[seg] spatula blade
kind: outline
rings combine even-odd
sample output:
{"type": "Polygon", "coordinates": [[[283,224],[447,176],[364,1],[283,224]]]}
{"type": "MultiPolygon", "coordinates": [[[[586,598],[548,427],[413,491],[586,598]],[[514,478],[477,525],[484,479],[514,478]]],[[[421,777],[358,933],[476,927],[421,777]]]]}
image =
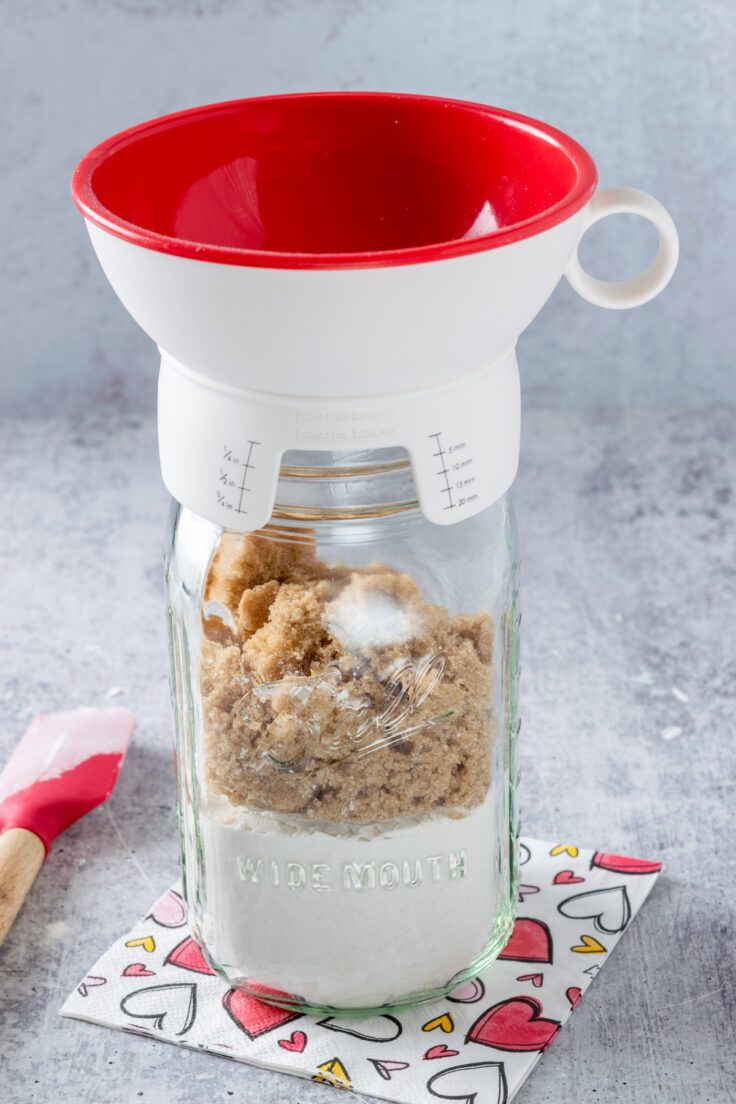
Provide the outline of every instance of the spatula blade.
{"type": "Polygon", "coordinates": [[[48,848],[56,836],[108,797],[114,786],[135,725],[135,718],[130,711],[121,708],[87,709],[38,716],[31,724],[0,774],[0,832],[12,827],[23,827],[35,833],[48,848]]]}

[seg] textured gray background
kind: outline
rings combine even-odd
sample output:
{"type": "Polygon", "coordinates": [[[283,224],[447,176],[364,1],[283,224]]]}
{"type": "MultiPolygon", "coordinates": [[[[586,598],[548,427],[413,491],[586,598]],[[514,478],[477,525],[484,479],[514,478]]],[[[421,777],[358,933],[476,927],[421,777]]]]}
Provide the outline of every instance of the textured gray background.
{"type": "MultiPolygon", "coordinates": [[[[147,0],[2,0],[0,56],[5,120],[0,139],[0,165],[6,197],[0,215],[4,285],[0,303],[0,356],[4,369],[0,398],[5,414],[95,411],[151,412],[155,393],[155,350],[120,308],[97,266],[68,190],[75,161],[100,139],[144,119],[200,103],[251,95],[322,88],[381,89],[422,92],[481,100],[537,116],[569,132],[587,147],[598,164],[602,184],[628,184],[650,191],[670,209],[682,236],[681,268],[661,299],[627,316],[584,305],[564,283],[519,346],[527,403],[549,406],[680,401],[703,403],[734,398],[731,346],[733,313],[726,290],[736,281],[734,221],[728,218],[736,191],[733,131],[736,106],[736,7],[731,0],[584,0],[147,0]]],[[[583,254],[602,276],[631,275],[647,260],[655,234],[633,216],[592,231],[583,254]]]]}
{"type": "MultiPolygon", "coordinates": [[[[174,794],[159,551],[166,501],[157,470],[154,422],[156,351],[129,320],[104,281],[67,191],[73,165],[90,146],[116,130],[162,112],[242,95],[331,87],[408,90],[485,100],[547,119],[577,137],[594,155],[604,182],[647,188],[669,207],[681,232],[681,268],[662,298],[634,312],[604,312],[580,302],[564,283],[519,346],[527,409],[517,499],[523,555],[522,798],[525,832],[664,860],[665,870],[643,911],[519,1097],[519,1104],[729,1104],[736,1101],[734,914],[735,863],[736,577],[734,493],[736,414],[733,367],[735,8],[731,0],[673,1],[475,0],[239,0],[35,0],[31,5],[0,0],[0,70],[3,90],[0,339],[0,472],[0,764],[35,713],[111,700],[130,706],[139,718],[135,739],[112,799],[65,835],[54,848],[0,954],[0,1104],[210,1104],[311,1104],[336,1098],[333,1090],[57,1017],[61,1001],[96,957],[177,876],[174,794]]],[[[652,234],[632,219],[594,230],[583,256],[606,278],[631,275],[652,250],[652,234]]]]}
{"type": "MultiPolygon", "coordinates": [[[[730,1104],[736,1101],[735,813],[736,749],[733,741],[736,687],[734,532],[736,528],[736,409],[699,411],[528,412],[516,497],[523,554],[522,819],[526,834],[660,860],[665,867],[648,901],[519,1096],[518,1104],[730,1104]]],[[[38,711],[114,702],[131,708],[139,720],[133,743],[110,801],[70,829],[55,845],[0,953],[0,1104],[339,1104],[336,1090],[57,1016],[62,1001],[99,956],[177,876],[173,764],[159,547],[166,496],[156,479],[155,421],[120,417],[77,424],[55,420],[0,422],[0,516],[11,521],[0,544],[3,616],[10,627],[0,645],[0,762],[38,711]]]]}

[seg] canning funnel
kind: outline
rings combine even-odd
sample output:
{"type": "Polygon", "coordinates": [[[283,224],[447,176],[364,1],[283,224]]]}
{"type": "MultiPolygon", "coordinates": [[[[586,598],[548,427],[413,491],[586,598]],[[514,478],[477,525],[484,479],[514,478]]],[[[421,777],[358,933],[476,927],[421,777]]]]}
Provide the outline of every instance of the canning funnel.
{"type": "Polygon", "coordinates": [[[81,160],[71,185],[103,269],[126,308],[160,348],[159,435],[163,480],[177,501],[223,527],[244,531],[260,528],[271,515],[281,457],[289,449],[348,450],[400,445],[409,451],[422,511],[437,524],[451,524],[483,509],[507,490],[517,469],[519,446],[519,391],[515,344],[564,275],[584,299],[617,309],[645,303],[667,285],[677,262],[677,235],[671,218],[657,200],[630,188],[598,190],[593,159],[571,137],[538,121],[485,105],[413,95],[332,92],[248,99],[196,108],[143,123],[104,141],[81,160]],[[584,271],[576,257],[580,239],[592,222],[619,212],[640,214],[660,232],[658,254],[644,274],[619,284],[596,280],[584,271]],[[465,465],[462,491],[448,478],[450,460],[465,465]]]}

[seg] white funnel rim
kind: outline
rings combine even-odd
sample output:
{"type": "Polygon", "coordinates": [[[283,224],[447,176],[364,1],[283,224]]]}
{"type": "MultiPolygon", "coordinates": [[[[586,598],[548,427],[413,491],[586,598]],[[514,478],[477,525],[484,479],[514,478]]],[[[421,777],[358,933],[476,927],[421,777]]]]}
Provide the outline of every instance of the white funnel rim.
{"type": "MultiPolygon", "coordinates": [[[[139,247],[186,258],[247,267],[293,269],[348,269],[399,266],[444,260],[495,249],[541,233],[573,217],[592,198],[597,182],[597,170],[588,152],[565,133],[538,120],[493,106],[461,100],[390,92],[336,91],[247,98],[201,106],[152,119],[115,134],[92,149],[79,163],[72,178],[72,193],[76,206],[90,222],[113,235],[139,247]],[[184,233],[177,237],[129,220],[103,203],[95,177],[103,166],[108,168],[115,157],[134,148],[150,150],[157,137],[174,134],[192,124],[214,122],[259,110],[294,113],[321,110],[323,114],[350,106],[360,110],[404,112],[407,120],[417,111],[430,125],[451,120],[478,127],[485,126],[531,152],[533,168],[523,174],[525,189],[536,189],[539,210],[485,232],[474,223],[463,236],[402,247],[311,251],[271,250],[192,239],[184,233]],[[559,173],[546,157],[563,166],[569,179],[562,185],[559,173]],[[548,195],[563,188],[565,193],[550,201],[548,195]]],[[[474,146],[481,161],[484,142],[474,146]]],[[[490,160],[486,168],[486,185],[492,174],[490,160]]],[[[155,172],[146,184],[155,190],[155,172]]],[[[488,221],[496,220],[492,204],[488,221]]],[[[238,157],[249,158],[246,147],[238,157]]]]}

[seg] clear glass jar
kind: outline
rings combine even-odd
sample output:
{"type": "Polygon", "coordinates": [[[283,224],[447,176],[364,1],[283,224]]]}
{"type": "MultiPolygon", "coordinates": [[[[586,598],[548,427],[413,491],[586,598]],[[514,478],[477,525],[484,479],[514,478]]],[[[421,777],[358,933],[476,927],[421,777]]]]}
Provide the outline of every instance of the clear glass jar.
{"type": "Polygon", "coordinates": [[[510,934],[516,907],[518,872],[514,750],[517,729],[518,565],[513,514],[508,497],[456,525],[436,526],[425,519],[417,504],[409,463],[400,449],[357,453],[287,453],[281,469],[275,511],[268,525],[252,535],[225,530],[174,504],[166,560],[183,878],[192,929],[208,961],[233,987],[300,1011],[367,1013],[438,998],[477,974],[497,955],[510,934]]]}

